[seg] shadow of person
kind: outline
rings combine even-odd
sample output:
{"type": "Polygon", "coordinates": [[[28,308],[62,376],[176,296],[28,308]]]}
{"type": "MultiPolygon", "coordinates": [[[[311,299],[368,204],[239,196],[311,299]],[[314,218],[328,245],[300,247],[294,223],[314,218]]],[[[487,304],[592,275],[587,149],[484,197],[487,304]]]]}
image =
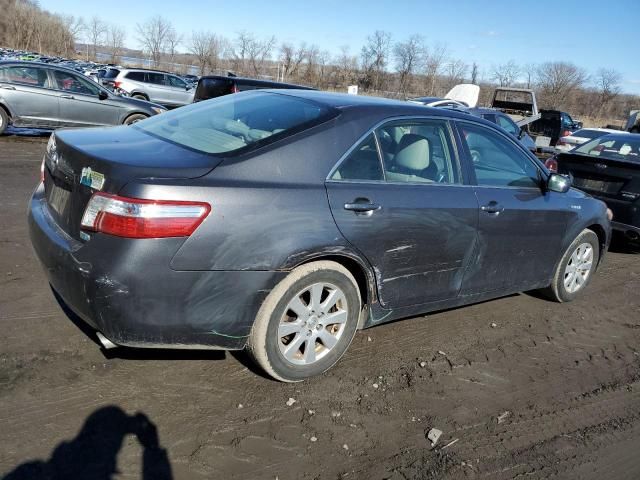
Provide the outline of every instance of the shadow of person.
{"type": "Polygon", "coordinates": [[[62,442],[57,446],[48,461],[36,460],[25,463],[6,475],[3,480],[60,480],[64,479],[85,480],[112,480],[117,472],[117,456],[126,435],[135,435],[143,449],[141,480],[172,480],[172,473],[167,453],[160,445],[156,426],[143,414],[128,415],[117,406],[107,406],[94,411],[86,420],[81,430],[74,439],[62,442]]]}

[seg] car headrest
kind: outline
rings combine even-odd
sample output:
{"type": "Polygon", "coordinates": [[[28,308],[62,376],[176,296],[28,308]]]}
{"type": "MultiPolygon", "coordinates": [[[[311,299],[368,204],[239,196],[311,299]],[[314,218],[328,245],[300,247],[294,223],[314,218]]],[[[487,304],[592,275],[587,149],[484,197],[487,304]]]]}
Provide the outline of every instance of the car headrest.
{"type": "Polygon", "coordinates": [[[394,160],[397,165],[407,169],[419,171],[426,169],[430,163],[430,146],[429,142],[425,137],[415,134],[405,134],[402,138],[398,146],[397,152],[394,160]]]}

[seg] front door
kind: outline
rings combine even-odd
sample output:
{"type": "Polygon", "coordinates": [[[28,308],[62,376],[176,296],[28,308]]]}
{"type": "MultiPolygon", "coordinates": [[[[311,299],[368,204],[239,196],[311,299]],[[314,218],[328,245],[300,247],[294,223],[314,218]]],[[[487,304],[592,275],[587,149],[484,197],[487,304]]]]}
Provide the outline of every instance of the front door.
{"type": "Polygon", "coordinates": [[[491,291],[517,291],[540,287],[550,282],[557,255],[571,211],[565,205],[563,194],[545,191],[542,172],[531,157],[508,136],[489,128],[469,122],[458,122],[464,147],[471,162],[477,185],[474,189],[480,207],[479,214],[477,251],[464,279],[463,294],[472,294],[491,291]]]}
{"type": "Polygon", "coordinates": [[[334,171],[326,184],[330,205],[338,227],[346,239],[366,257],[375,271],[380,302],[386,309],[422,304],[456,297],[461,287],[465,267],[471,260],[475,244],[478,213],[477,201],[472,187],[462,185],[460,171],[448,122],[439,120],[422,119],[387,124],[363,140],[334,171]]]}
{"type": "Polygon", "coordinates": [[[80,126],[113,125],[118,124],[120,108],[110,103],[109,99],[101,100],[99,96],[101,89],[93,82],[81,76],[62,70],[52,70],[54,79],[59,96],[60,106],[60,117],[64,125],[75,127],[80,126]]]}

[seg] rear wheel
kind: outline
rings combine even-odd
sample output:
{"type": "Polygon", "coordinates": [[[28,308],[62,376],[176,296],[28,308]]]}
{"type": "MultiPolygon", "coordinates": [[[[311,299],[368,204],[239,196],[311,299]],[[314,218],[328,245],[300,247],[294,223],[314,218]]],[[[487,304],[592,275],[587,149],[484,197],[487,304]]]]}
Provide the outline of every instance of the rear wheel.
{"type": "Polygon", "coordinates": [[[148,116],[143,114],[132,114],[124,120],[123,124],[126,125],[130,125],[135,123],[141,120],[148,118],[148,116]]]}
{"type": "Polygon", "coordinates": [[[0,106],[0,135],[2,135],[6,129],[8,125],[9,121],[8,116],[4,109],[0,106]]]}
{"type": "Polygon", "coordinates": [[[136,94],[131,95],[131,98],[135,98],[136,99],[148,101],[149,100],[147,96],[143,94],[138,93],[134,93],[136,94]]]}
{"type": "Polygon", "coordinates": [[[335,364],[346,351],[356,331],[361,307],[361,299],[355,279],[347,269],[337,263],[329,261],[318,261],[296,268],[272,290],[264,302],[256,318],[248,343],[248,352],[259,366],[269,375],[280,381],[294,382],[323,373],[335,364]]]}
{"type": "Polygon", "coordinates": [[[586,287],[589,283],[599,261],[600,247],[599,240],[596,234],[588,229],[584,229],[567,249],[557,267],[554,275],[552,283],[547,289],[543,290],[544,294],[553,300],[560,302],[569,302],[576,298],[586,287]]]}

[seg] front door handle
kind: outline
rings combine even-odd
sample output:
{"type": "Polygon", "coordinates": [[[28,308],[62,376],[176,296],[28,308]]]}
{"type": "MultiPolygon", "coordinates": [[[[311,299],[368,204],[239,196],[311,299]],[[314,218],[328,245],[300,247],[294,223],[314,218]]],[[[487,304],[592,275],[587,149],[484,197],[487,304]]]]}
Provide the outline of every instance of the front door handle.
{"type": "Polygon", "coordinates": [[[15,87],[8,85],[0,85],[1,90],[2,89],[9,90],[16,90],[15,87]]]}
{"type": "Polygon", "coordinates": [[[63,94],[59,96],[61,97],[60,98],[70,99],[74,99],[74,96],[69,94],[63,94]]]}
{"type": "Polygon", "coordinates": [[[353,211],[357,213],[369,213],[382,209],[381,205],[370,202],[368,199],[356,199],[353,203],[344,203],[344,209],[347,210],[353,211]]]}
{"type": "Polygon", "coordinates": [[[489,214],[498,215],[504,211],[504,207],[497,202],[496,201],[492,201],[485,205],[481,206],[481,210],[489,214]]]}

